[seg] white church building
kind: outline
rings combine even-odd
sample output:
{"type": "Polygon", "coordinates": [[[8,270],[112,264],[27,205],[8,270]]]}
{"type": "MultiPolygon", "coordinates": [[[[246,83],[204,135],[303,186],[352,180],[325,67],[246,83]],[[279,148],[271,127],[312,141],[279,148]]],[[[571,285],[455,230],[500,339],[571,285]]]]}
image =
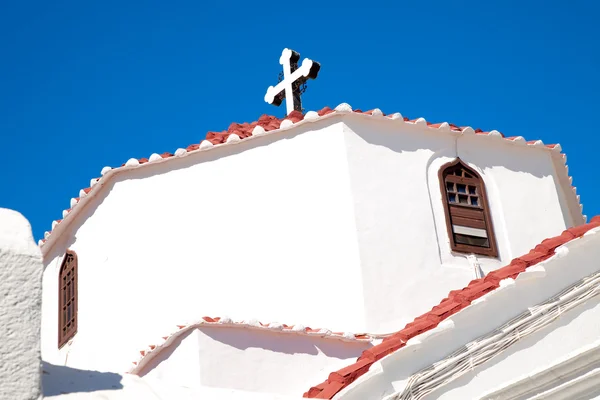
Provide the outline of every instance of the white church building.
{"type": "Polygon", "coordinates": [[[560,146],[514,136],[383,113],[378,109],[363,111],[344,105],[303,113],[292,109],[284,119],[264,115],[254,123],[232,124],[226,132],[209,132],[202,142],[140,159],[132,158],[118,168],[105,167],[75,199],[39,244],[43,266],[41,316],[42,391],[47,398],[190,399],[292,399],[311,398],[345,400],[460,399],[600,399],[600,217],[586,221],[560,146]]]}

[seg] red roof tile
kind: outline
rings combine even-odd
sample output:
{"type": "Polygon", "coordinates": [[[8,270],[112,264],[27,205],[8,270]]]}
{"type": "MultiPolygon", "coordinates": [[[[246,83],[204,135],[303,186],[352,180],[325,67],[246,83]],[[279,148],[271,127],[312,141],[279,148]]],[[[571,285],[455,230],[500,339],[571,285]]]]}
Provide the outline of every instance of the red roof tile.
{"type": "Polygon", "coordinates": [[[600,227],[600,216],[596,216],[587,224],[565,230],[561,235],[543,241],[527,254],[515,259],[508,265],[491,272],[484,278],[471,281],[465,288],[453,291],[429,312],[417,318],[403,329],[385,338],[382,343],[364,351],[355,363],[330,374],[326,381],[309,389],[303,396],[308,398],[331,399],[341,390],[349,385],[359,377],[367,372],[372,364],[389,354],[405,346],[406,342],[410,339],[437,326],[440,322],[468,306],[474,300],[499,287],[501,279],[510,278],[515,278],[528,267],[543,261],[553,256],[556,248],[576,238],[580,237],[593,228],[600,227]]]}
{"type": "MultiPolygon", "coordinates": [[[[368,115],[372,118],[378,118],[401,119],[406,122],[416,124],[423,124],[431,129],[444,129],[455,132],[467,132],[470,128],[447,123],[430,123],[421,118],[411,120],[398,114],[384,114],[378,109],[374,109],[364,112],[360,110],[352,110],[348,104],[340,104],[335,110],[327,107],[315,112],[304,114],[295,110],[283,119],[263,114],[257,121],[250,123],[231,123],[227,130],[216,132],[207,132],[206,140],[199,144],[192,144],[173,153],[166,152],[159,155],[154,155],[149,158],[131,159],[119,168],[134,168],[141,164],[150,164],[154,161],[174,157],[190,152],[202,151],[206,148],[227,143],[232,135],[236,135],[233,141],[243,140],[256,134],[254,130],[258,127],[267,132],[279,129],[284,121],[292,125],[307,119],[314,120],[335,113],[350,113],[368,115]]],[[[70,215],[79,203],[81,199],[92,191],[94,185],[103,179],[103,177],[92,179],[91,186],[80,191],[80,196],[71,200],[71,207],[63,212],[63,219],[70,215]]],[[[522,140],[515,140],[519,137],[506,138],[511,143],[541,147],[545,147],[540,140],[526,142],[522,140]]],[[[476,129],[474,134],[504,137],[501,133],[495,131],[485,132],[480,129],[476,129]]],[[[39,243],[43,251],[46,242],[54,229],[58,225],[55,220],[51,231],[45,233],[44,238],[39,243]]],[[[553,151],[561,151],[560,145],[545,145],[553,151]]],[[[103,175],[112,169],[107,166],[103,171],[103,175]]],[[[578,196],[574,193],[576,197],[579,205],[578,196]]]]}

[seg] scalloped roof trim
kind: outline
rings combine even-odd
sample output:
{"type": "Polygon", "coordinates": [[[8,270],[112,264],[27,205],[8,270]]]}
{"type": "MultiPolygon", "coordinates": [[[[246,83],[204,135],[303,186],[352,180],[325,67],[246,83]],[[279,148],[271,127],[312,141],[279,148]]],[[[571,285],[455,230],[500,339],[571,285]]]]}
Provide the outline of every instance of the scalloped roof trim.
{"type": "MultiPolygon", "coordinates": [[[[44,233],[44,238],[38,242],[43,254],[51,246],[52,238],[61,234],[77,212],[87,202],[90,195],[97,193],[108,180],[115,174],[126,170],[138,168],[151,164],[166,162],[174,158],[178,158],[205,151],[218,147],[232,145],[265,135],[288,130],[306,123],[320,121],[335,115],[346,114],[361,115],[367,118],[388,119],[400,124],[406,124],[431,130],[453,134],[472,135],[478,135],[496,140],[502,139],[506,142],[515,145],[533,147],[548,150],[560,155],[565,166],[563,170],[567,180],[572,184],[572,178],[568,174],[568,168],[566,164],[566,155],[561,154],[562,149],[559,144],[552,144],[546,145],[540,140],[526,141],[522,136],[506,137],[497,130],[485,131],[465,126],[458,126],[447,122],[437,123],[428,122],[423,118],[411,119],[404,117],[399,113],[387,114],[376,108],[368,111],[354,110],[345,102],[333,109],[326,107],[318,111],[310,111],[304,114],[295,110],[284,118],[280,119],[274,116],[262,115],[257,121],[250,123],[232,123],[227,130],[219,132],[209,131],[205,140],[198,144],[192,144],[184,148],[178,148],[174,153],[166,152],[159,154],[155,153],[146,158],[137,159],[133,157],[117,168],[106,167],[102,168],[100,177],[91,179],[89,188],[80,189],[79,196],[71,199],[69,208],[62,212],[62,219],[53,221],[51,230],[44,233]]],[[[574,187],[572,185],[572,201],[579,205],[580,210],[584,209],[574,187]]]]}
{"type": "Polygon", "coordinates": [[[140,351],[140,356],[137,360],[133,362],[133,366],[127,373],[136,374],[164,349],[170,346],[178,338],[182,335],[191,330],[207,326],[225,328],[242,328],[253,329],[265,332],[267,331],[285,334],[291,334],[332,339],[348,342],[365,342],[372,343],[387,336],[363,333],[336,332],[323,328],[312,328],[301,325],[288,325],[275,322],[265,323],[255,320],[234,321],[230,318],[226,317],[218,317],[214,318],[205,316],[193,323],[182,325],[177,325],[176,330],[162,338],[157,344],[153,344],[140,351]]]}
{"type": "Polygon", "coordinates": [[[328,378],[320,384],[312,387],[302,396],[306,398],[331,399],[339,392],[354,382],[358,378],[368,372],[372,365],[386,356],[406,346],[409,340],[437,328],[442,322],[470,305],[475,303],[483,296],[505,285],[508,278],[515,279],[529,268],[534,266],[552,257],[560,251],[560,247],[583,236],[600,231],[600,215],[595,217],[587,224],[565,230],[561,235],[544,240],[527,254],[512,260],[510,264],[489,273],[485,277],[471,281],[467,286],[462,289],[451,291],[448,296],[428,312],[416,318],[401,330],[387,336],[382,342],[363,352],[355,363],[329,374],[328,378]]]}

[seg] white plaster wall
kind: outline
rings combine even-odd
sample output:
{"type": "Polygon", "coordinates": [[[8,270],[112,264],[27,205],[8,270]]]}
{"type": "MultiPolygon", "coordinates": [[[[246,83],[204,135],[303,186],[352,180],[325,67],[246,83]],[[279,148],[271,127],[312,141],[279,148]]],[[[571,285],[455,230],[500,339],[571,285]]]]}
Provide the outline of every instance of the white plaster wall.
{"type": "Polygon", "coordinates": [[[252,139],[156,165],[119,173],[109,180],[99,197],[87,204],[75,222],[46,255],[42,356],[50,362],[82,368],[97,368],[116,372],[125,370],[137,356],[137,351],[173,330],[175,326],[206,315],[302,324],[342,331],[392,332],[438,303],[451,290],[461,288],[476,276],[464,255],[450,252],[437,174],[440,166],[458,156],[481,173],[486,184],[500,258],[478,258],[485,273],[506,264],[546,237],[555,236],[573,221],[557,188],[553,161],[546,150],[520,147],[486,137],[461,137],[416,126],[351,114],[335,117],[274,135],[252,139]],[[79,331],[72,343],[57,351],[56,276],[66,247],[78,252],[80,267],[79,331]]]}
{"type": "Polygon", "coordinates": [[[261,330],[215,327],[207,327],[194,330],[165,349],[141,371],[140,376],[160,380],[170,385],[187,387],[198,390],[204,387],[229,389],[273,395],[286,395],[300,398],[306,390],[327,372],[340,368],[354,361],[362,352],[372,345],[367,342],[352,342],[293,334],[286,334],[261,330]]]}
{"type": "Polygon", "coordinates": [[[427,181],[427,164],[438,149],[453,146],[453,137],[446,135],[434,135],[414,130],[400,130],[396,124],[353,119],[346,129],[346,139],[362,268],[368,331],[387,332],[395,331],[443,298],[451,288],[460,287],[472,277],[471,271],[455,268],[442,270],[427,181]]]}
{"type": "Polygon", "coordinates": [[[482,171],[486,177],[486,187],[489,193],[491,209],[496,212],[492,217],[499,226],[502,237],[496,239],[500,242],[504,242],[506,258],[514,258],[526,253],[535,245],[545,238],[558,235],[562,230],[572,226],[572,216],[562,210],[559,194],[560,189],[550,151],[515,145],[502,140],[473,135],[460,138],[457,143],[458,156],[482,171]]]}
{"type": "Polygon", "coordinates": [[[568,209],[562,204],[554,166],[549,151],[510,143],[485,136],[460,136],[407,124],[400,125],[384,120],[376,121],[356,114],[346,118],[345,133],[362,269],[368,331],[392,331],[400,328],[438,303],[452,290],[461,288],[476,277],[473,266],[468,262],[464,254],[451,252],[439,183],[438,172],[442,165],[459,157],[480,173],[485,183],[499,252],[499,258],[478,257],[482,270],[486,273],[509,263],[511,259],[526,253],[544,238],[555,236],[573,223],[568,209]]]}
{"type": "Polygon", "coordinates": [[[364,310],[354,214],[341,124],[324,121],[305,127],[232,145],[171,161],[165,165],[148,166],[113,177],[97,199],[86,205],[71,233],[49,251],[44,280],[43,358],[50,363],[118,372],[128,369],[144,347],[176,329],[176,325],[208,315],[294,324],[345,331],[364,330],[364,310]],[[56,282],[59,266],[66,247],[77,251],[79,266],[79,330],[72,343],[57,351],[56,282]]]}
{"type": "MultiPolygon", "coordinates": [[[[164,349],[148,364],[137,375],[143,377],[147,377],[151,379],[158,379],[174,386],[186,387],[196,389],[203,387],[201,380],[199,353],[199,336],[200,332],[197,330],[192,330],[178,338],[172,345],[164,349]]],[[[231,367],[228,362],[224,363],[214,355],[208,356],[214,367],[225,373],[226,369],[231,367]]]]}
{"type": "Polygon", "coordinates": [[[43,267],[41,254],[33,239],[30,224],[19,212],[0,208],[0,399],[13,400],[28,400],[39,399],[41,386],[40,353],[41,304],[42,293],[41,276],[43,267]]]}

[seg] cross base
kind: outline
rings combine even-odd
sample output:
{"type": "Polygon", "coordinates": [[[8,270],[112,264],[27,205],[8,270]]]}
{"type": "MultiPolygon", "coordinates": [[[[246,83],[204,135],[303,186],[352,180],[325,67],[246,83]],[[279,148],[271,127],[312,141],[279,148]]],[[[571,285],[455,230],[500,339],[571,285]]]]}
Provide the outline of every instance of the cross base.
{"type": "Polygon", "coordinates": [[[305,92],[306,88],[305,84],[308,79],[316,79],[320,69],[320,63],[308,59],[304,59],[300,68],[297,63],[300,59],[300,53],[285,48],[280,59],[280,63],[284,67],[282,79],[280,74],[280,83],[275,87],[270,86],[265,97],[265,101],[276,106],[280,106],[284,98],[286,99],[287,110],[287,114],[295,110],[302,112],[302,108],[301,95],[305,92]]]}

